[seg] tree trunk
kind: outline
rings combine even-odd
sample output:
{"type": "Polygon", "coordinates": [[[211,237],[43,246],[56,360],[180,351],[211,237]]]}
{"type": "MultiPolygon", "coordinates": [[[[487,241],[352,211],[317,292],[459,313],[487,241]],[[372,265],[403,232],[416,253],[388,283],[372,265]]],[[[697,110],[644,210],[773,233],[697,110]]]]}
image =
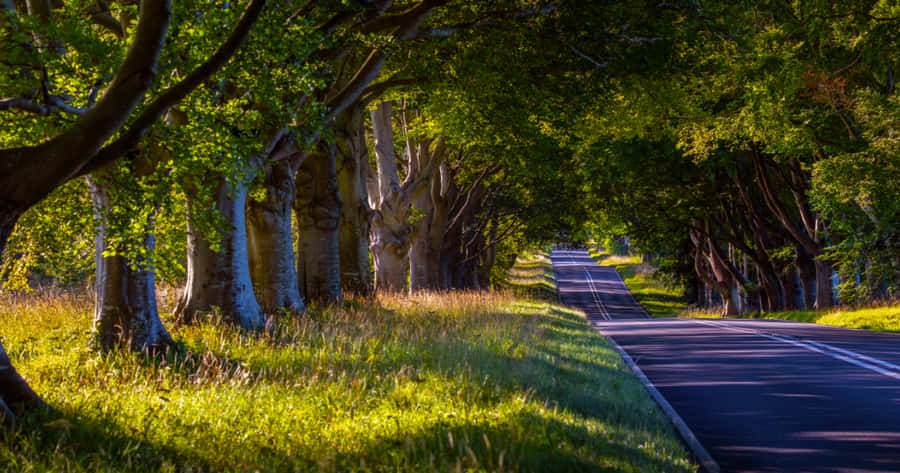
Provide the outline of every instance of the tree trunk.
{"type": "Polygon", "coordinates": [[[2,423],[9,424],[14,420],[13,415],[38,407],[48,407],[44,403],[17,372],[14,368],[1,343],[0,345],[0,414],[2,423]]]}
{"type": "Polygon", "coordinates": [[[413,206],[416,210],[417,219],[412,232],[411,244],[409,252],[410,268],[410,292],[431,289],[431,269],[429,265],[429,238],[431,231],[431,223],[433,216],[433,208],[429,193],[423,193],[413,202],[413,206]]]}
{"type": "MultiPolygon", "coordinates": [[[[253,292],[248,259],[245,211],[249,184],[246,180],[230,186],[222,177],[215,194],[215,207],[225,222],[225,227],[221,229],[221,241],[218,246],[220,251],[215,251],[205,236],[189,216],[188,223],[188,251],[187,284],[183,295],[175,311],[179,323],[190,323],[196,320],[200,313],[218,310],[223,321],[250,330],[262,329],[266,324],[266,320],[253,292]]],[[[188,212],[190,216],[196,203],[188,196],[188,212]]]]}
{"type": "Polygon", "coordinates": [[[295,179],[296,193],[294,205],[298,226],[298,247],[297,270],[300,292],[307,301],[314,301],[327,304],[340,303],[342,299],[338,231],[342,204],[338,188],[335,146],[320,143],[318,153],[307,158],[300,168],[295,179]]]}
{"type": "Polygon", "coordinates": [[[411,226],[408,221],[409,207],[409,198],[400,186],[394,147],[394,135],[391,121],[392,109],[390,102],[382,102],[371,112],[378,176],[378,193],[375,210],[371,224],[371,243],[370,248],[374,261],[376,290],[384,292],[403,292],[406,288],[411,226]]]}
{"type": "MultiPolygon", "coordinates": [[[[106,214],[111,205],[109,183],[101,177],[87,179],[97,219],[99,223],[95,236],[96,257],[95,304],[92,344],[104,350],[110,350],[123,345],[135,351],[155,350],[172,342],[172,338],[164,327],[158,313],[155,292],[154,269],[141,260],[131,261],[122,255],[104,256],[104,252],[108,250],[106,214]]],[[[154,236],[147,232],[142,243],[147,255],[154,250],[154,236]]]]}
{"type": "Polygon", "coordinates": [[[462,243],[462,230],[459,225],[453,225],[445,233],[441,250],[440,265],[440,289],[446,290],[456,288],[458,288],[459,280],[458,274],[459,268],[463,259],[461,251],[462,243]]]}
{"type": "Polygon", "coordinates": [[[759,275],[759,283],[765,296],[763,299],[763,304],[760,311],[777,311],[783,306],[781,289],[778,279],[770,270],[772,268],[764,268],[757,265],[757,271],[759,275]]]}
{"type": "Polygon", "coordinates": [[[813,309],[815,306],[816,293],[815,288],[815,282],[816,274],[814,261],[809,256],[804,249],[800,246],[795,245],[797,255],[796,260],[796,264],[803,294],[804,305],[804,309],[809,310],[813,309]]]}
{"type": "Polygon", "coordinates": [[[789,311],[797,309],[796,297],[798,289],[797,282],[797,275],[796,270],[792,268],[789,268],[782,271],[779,278],[784,296],[784,304],[783,309],[789,311]]]}
{"type": "MultiPolygon", "coordinates": [[[[721,315],[725,317],[738,314],[738,308],[732,297],[732,287],[734,283],[728,271],[724,267],[716,247],[716,242],[710,237],[694,230],[690,230],[690,237],[695,246],[694,261],[695,273],[705,284],[719,294],[723,304],[723,311],[721,315]]],[[[704,222],[707,229],[709,228],[708,222],[704,222]]]]}
{"type": "Polygon", "coordinates": [[[448,164],[441,164],[439,175],[434,177],[430,190],[431,208],[430,229],[426,239],[428,247],[427,252],[428,288],[433,289],[442,289],[441,266],[442,246],[448,221],[447,202],[447,196],[452,177],[448,164]]]}
{"type": "MultiPolygon", "coordinates": [[[[13,414],[38,406],[46,406],[15,369],[6,353],[0,340],[0,416],[2,416],[2,423],[9,424],[14,420],[13,414]]],[[[7,241],[13,230],[18,219],[24,212],[12,207],[5,207],[0,201],[0,256],[5,246],[7,241]]]]}
{"type": "Polygon", "coordinates": [[[481,248],[481,255],[479,267],[479,284],[482,289],[492,289],[491,278],[491,274],[497,258],[497,248],[498,230],[499,224],[495,218],[491,220],[490,227],[488,231],[488,236],[485,242],[489,246],[481,248]]]}
{"type": "Polygon", "coordinates": [[[300,293],[294,260],[293,237],[291,225],[292,213],[292,203],[295,197],[295,192],[293,171],[288,160],[281,160],[268,167],[264,183],[265,195],[263,201],[249,200],[247,204],[247,238],[250,275],[254,292],[263,312],[271,314],[283,311],[300,314],[306,310],[300,293]]]}
{"type": "Polygon", "coordinates": [[[816,287],[816,294],[815,309],[822,309],[830,308],[833,304],[832,281],[832,265],[828,262],[818,258],[814,262],[816,287]]]}
{"type": "Polygon", "coordinates": [[[338,132],[337,153],[337,171],[339,191],[342,203],[339,230],[339,249],[340,275],[343,292],[361,295],[369,295],[373,290],[369,256],[369,223],[372,213],[368,201],[366,182],[369,165],[368,150],[365,139],[363,107],[358,105],[350,108],[336,118],[335,123],[338,132]]]}

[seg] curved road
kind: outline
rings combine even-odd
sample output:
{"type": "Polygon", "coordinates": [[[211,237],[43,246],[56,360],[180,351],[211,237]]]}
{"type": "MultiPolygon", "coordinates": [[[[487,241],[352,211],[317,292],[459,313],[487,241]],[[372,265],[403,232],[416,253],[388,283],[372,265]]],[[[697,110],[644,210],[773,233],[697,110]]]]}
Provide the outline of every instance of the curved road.
{"type": "Polygon", "coordinates": [[[585,310],[594,326],[624,349],[682,418],[724,472],[889,472],[900,473],[900,335],[888,334],[785,321],[702,319],[640,319],[640,311],[613,269],[594,264],[584,251],[554,251],[551,257],[557,272],[560,298],[565,303],[585,310]]]}

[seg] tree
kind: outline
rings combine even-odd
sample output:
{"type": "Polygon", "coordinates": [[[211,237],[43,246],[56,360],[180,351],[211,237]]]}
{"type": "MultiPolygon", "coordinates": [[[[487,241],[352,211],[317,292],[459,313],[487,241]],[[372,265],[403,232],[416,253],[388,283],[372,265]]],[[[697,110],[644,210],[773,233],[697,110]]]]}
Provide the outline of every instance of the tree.
{"type": "MultiPolygon", "coordinates": [[[[75,120],[47,140],[33,139],[33,143],[4,143],[6,147],[0,151],[2,190],[0,194],[0,253],[4,250],[9,237],[22,214],[67,181],[117,159],[132,148],[147,130],[165,111],[220,68],[236,50],[265,5],[265,1],[252,1],[230,36],[214,55],[176,85],[160,94],[126,127],[128,121],[153,83],[159,57],[165,45],[164,40],[172,15],[170,2],[163,0],[142,0],[132,44],[102,96],[84,110],[77,111],[75,120]],[[124,127],[124,133],[111,143],[106,142],[124,127]]],[[[8,415],[10,406],[20,409],[43,404],[15,370],[0,345],[0,404],[8,415]]],[[[59,104],[57,98],[45,92],[42,97],[44,104],[22,97],[3,99],[0,109],[42,113],[70,109],[59,104]]],[[[17,12],[4,17],[4,34],[25,34],[19,27],[19,17],[17,12]]],[[[34,48],[27,39],[15,42],[11,54],[22,54],[34,48]]],[[[40,15],[44,21],[50,21],[51,13],[45,3],[40,15]]],[[[2,4],[8,13],[14,5],[2,4]]],[[[51,48],[53,54],[61,54],[58,48],[51,48]]]]}

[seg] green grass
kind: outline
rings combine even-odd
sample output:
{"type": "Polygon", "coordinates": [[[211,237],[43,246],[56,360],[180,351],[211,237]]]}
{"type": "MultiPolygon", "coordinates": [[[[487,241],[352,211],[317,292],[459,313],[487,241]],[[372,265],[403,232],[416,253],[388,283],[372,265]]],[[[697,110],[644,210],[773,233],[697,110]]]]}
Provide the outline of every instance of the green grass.
{"type": "Polygon", "coordinates": [[[28,417],[15,429],[0,432],[0,472],[74,472],[517,471],[685,472],[694,470],[669,425],[627,367],[602,336],[591,329],[581,315],[546,303],[520,301],[509,294],[453,293],[348,302],[342,309],[313,311],[309,316],[282,319],[271,333],[248,335],[210,324],[172,329],[181,346],[156,359],[129,353],[102,354],[86,349],[92,306],[86,295],[38,295],[21,298],[0,296],[0,319],[5,345],[21,373],[59,413],[28,417]]]}
{"type": "Polygon", "coordinates": [[[591,252],[591,257],[601,264],[613,266],[619,274],[636,299],[652,317],[676,317],[688,309],[688,305],[685,299],[683,288],[670,286],[654,276],[655,269],[649,265],[641,263],[640,256],[624,256],[614,255],[601,251],[591,252]]]}
{"type": "Polygon", "coordinates": [[[544,253],[539,252],[532,254],[518,255],[515,265],[510,269],[505,286],[517,294],[540,300],[551,302],[558,302],[558,295],[554,270],[549,257],[544,253]]]}

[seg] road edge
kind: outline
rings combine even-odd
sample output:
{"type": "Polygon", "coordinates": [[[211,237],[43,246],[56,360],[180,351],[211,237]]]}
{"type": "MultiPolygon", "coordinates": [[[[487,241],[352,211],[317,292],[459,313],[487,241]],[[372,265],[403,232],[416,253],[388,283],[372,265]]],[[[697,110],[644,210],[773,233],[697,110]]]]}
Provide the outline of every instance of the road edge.
{"type": "Polygon", "coordinates": [[[720,467],[701,443],[686,423],[656,388],[634,361],[614,340],[594,327],[599,332],[610,342],[641,382],[654,400],[671,422],[682,439],[697,460],[702,470],[708,473],[721,473],[720,467]]]}

